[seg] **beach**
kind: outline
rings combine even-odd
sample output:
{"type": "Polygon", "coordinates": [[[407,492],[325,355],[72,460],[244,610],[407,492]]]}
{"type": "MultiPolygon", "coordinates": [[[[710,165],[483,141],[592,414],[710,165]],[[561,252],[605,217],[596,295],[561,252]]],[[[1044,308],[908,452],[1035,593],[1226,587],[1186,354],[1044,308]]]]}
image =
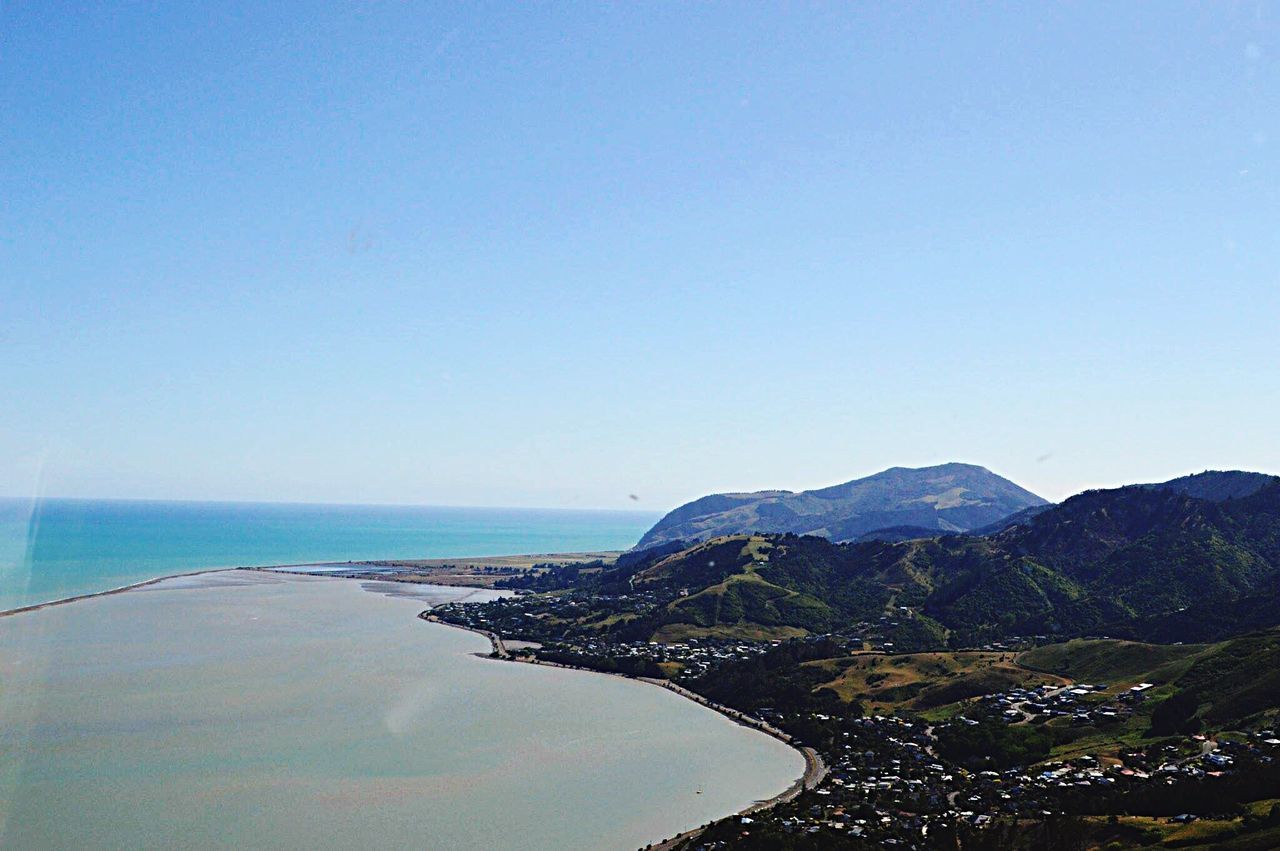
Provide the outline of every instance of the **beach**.
{"type": "Polygon", "coordinates": [[[303,573],[322,573],[350,578],[362,578],[438,585],[492,588],[503,580],[539,572],[547,564],[566,564],[587,565],[598,562],[604,565],[612,565],[622,550],[602,550],[598,551],[456,557],[427,559],[402,559],[360,560],[299,565],[272,565],[264,569],[303,573]]]}

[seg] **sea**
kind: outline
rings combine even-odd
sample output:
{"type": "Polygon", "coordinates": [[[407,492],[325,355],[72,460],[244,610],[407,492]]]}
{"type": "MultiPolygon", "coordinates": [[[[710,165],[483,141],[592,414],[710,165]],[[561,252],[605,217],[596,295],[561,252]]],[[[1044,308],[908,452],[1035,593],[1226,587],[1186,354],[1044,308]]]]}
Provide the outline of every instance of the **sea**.
{"type": "Polygon", "coordinates": [[[422,620],[417,613],[439,602],[496,592],[253,571],[225,571],[171,579],[121,593],[0,617],[0,847],[11,849],[397,848],[502,851],[641,848],[785,790],[803,771],[804,759],[784,744],[655,685],[605,674],[487,659],[488,641],[477,634],[422,620]]]}
{"type": "Polygon", "coordinates": [[[0,505],[0,610],[117,588],[160,576],[172,577],[126,591],[0,616],[0,848],[279,848],[635,849],[775,796],[801,775],[805,763],[797,750],[655,685],[605,674],[488,659],[489,642],[480,635],[423,620],[418,614],[445,601],[480,602],[509,592],[261,571],[190,572],[208,568],[363,560],[613,550],[631,546],[657,515],[628,512],[58,500],[0,505]]]}
{"type": "Polygon", "coordinates": [[[0,499],[0,611],[105,590],[157,577],[211,568],[406,558],[434,558],[629,549],[660,516],[654,512],[351,505],[56,499],[0,499]]]}

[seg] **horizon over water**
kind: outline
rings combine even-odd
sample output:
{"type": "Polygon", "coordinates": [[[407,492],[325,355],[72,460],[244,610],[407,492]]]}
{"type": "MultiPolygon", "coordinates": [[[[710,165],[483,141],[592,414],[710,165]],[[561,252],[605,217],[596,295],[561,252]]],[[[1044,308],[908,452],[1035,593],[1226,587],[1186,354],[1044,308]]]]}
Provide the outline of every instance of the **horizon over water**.
{"type": "Polygon", "coordinates": [[[105,590],[162,576],[214,568],[390,559],[467,557],[627,549],[662,515],[652,511],[183,501],[57,498],[26,499],[0,498],[0,611],[105,590]]]}

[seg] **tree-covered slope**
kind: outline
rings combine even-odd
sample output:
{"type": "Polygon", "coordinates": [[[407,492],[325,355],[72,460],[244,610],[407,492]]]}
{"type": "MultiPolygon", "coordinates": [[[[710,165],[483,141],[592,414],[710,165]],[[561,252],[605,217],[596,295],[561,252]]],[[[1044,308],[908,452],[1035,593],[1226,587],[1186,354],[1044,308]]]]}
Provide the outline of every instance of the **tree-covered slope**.
{"type": "Polygon", "coordinates": [[[1244,471],[1206,471],[1201,473],[1180,477],[1161,483],[1146,486],[1152,488],[1177,491],[1193,497],[1214,501],[1243,498],[1252,495],[1271,482],[1275,477],[1260,473],[1244,471]]]}
{"type": "Polygon", "coordinates": [[[985,537],[955,534],[923,539],[839,544],[820,537],[785,534],[717,538],[656,560],[627,579],[637,587],[664,588],[682,594],[659,615],[663,625],[684,623],[706,631],[748,625],[826,632],[904,610],[928,634],[961,645],[1013,635],[1046,634],[1066,636],[1096,634],[1167,640],[1207,640],[1233,634],[1221,613],[1234,611],[1243,616],[1238,630],[1280,624],[1280,480],[1273,480],[1249,496],[1215,501],[1193,497],[1181,490],[1138,486],[1080,494],[1022,523],[985,537]],[[1170,636],[1180,623],[1186,638],[1170,636]]]}

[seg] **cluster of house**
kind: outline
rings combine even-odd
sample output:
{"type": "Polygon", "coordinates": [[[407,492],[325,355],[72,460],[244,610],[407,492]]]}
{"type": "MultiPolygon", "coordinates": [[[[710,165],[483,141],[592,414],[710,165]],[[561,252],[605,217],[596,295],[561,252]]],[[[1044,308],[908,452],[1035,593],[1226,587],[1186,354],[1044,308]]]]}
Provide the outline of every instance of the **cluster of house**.
{"type": "MultiPolygon", "coordinates": [[[[740,641],[712,638],[690,638],[683,642],[661,643],[644,640],[622,641],[578,622],[589,603],[572,595],[538,595],[514,597],[480,604],[453,603],[438,607],[432,612],[443,620],[470,628],[495,633],[504,637],[539,642],[543,653],[555,652],[582,657],[584,661],[603,658],[677,664],[668,672],[678,681],[690,680],[725,662],[747,659],[764,653],[779,642],[740,641]]],[[[592,612],[606,611],[605,617],[618,619],[646,614],[657,604],[650,594],[639,593],[612,597],[592,597],[589,601],[592,612]]]]}
{"type": "MultiPolygon", "coordinates": [[[[836,846],[839,835],[891,847],[930,848],[929,837],[960,825],[980,829],[1004,818],[1037,818],[1073,811],[1073,804],[1100,794],[1121,796],[1145,784],[1171,785],[1223,776],[1245,766],[1270,763],[1280,757],[1280,739],[1273,730],[1262,730],[1242,739],[1189,735],[1174,743],[1129,750],[1103,760],[1091,755],[1004,770],[970,771],[948,762],[936,753],[933,727],[921,721],[881,715],[843,720],[815,714],[815,720],[840,721],[842,728],[834,748],[823,748],[830,770],[822,785],[792,802],[742,820],[740,831],[760,830],[766,823],[787,833],[806,833],[836,846]]],[[[1144,683],[1107,695],[1105,684],[1076,685],[1012,690],[989,700],[988,711],[1000,707],[1039,714],[1066,714],[1075,719],[1081,702],[1092,702],[1091,713],[1115,703],[1142,699],[1152,686],[1144,683]]],[[[765,708],[756,714],[783,729],[799,720],[765,708]]],[[[955,723],[976,724],[981,722],[961,716],[955,723]]],[[[1188,812],[1176,818],[1193,821],[1198,814],[1188,812]]]]}
{"type": "Polygon", "coordinates": [[[1019,769],[1004,772],[988,778],[992,783],[968,799],[977,808],[1014,815],[1060,811],[1064,801],[1092,792],[1109,791],[1121,796],[1146,784],[1172,785],[1226,775],[1242,765],[1271,764],[1280,753],[1280,741],[1272,736],[1265,740],[1256,734],[1245,741],[1229,739],[1212,740],[1200,735],[1190,736],[1176,743],[1122,751],[1117,759],[1109,759],[1104,763],[1091,756],[1080,756],[1069,761],[1051,762],[1036,766],[1035,770],[1019,769]]]}
{"type": "Polygon", "coordinates": [[[1271,729],[1250,733],[1245,739],[1235,737],[1212,739],[1200,734],[1192,735],[1180,744],[1122,751],[1119,755],[1122,765],[1115,768],[1118,775],[1142,780],[1187,777],[1219,776],[1230,771],[1241,763],[1271,764],[1280,754],[1280,740],[1271,729]]]}
{"type": "Polygon", "coordinates": [[[1070,718],[1073,724],[1099,726],[1121,721],[1132,714],[1134,704],[1140,701],[1151,684],[1144,683],[1115,695],[1107,695],[1108,684],[1073,684],[1064,686],[1041,685],[1034,688],[1016,688],[986,696],[984,700],[989,709],[999,713],[1006,721],[1013,723],[1029,720],[1038,716],[1045,718],[1070,718]]]}
{"type": "MultiPolygon", "coordinates": [[[[767,819],[784,832],[816,834],[815,839],[855,836],[882,845],[905,848],[930,848],[929,837],[958,824],[981,829],[1000,817],[1035,818],[1060,813],[1069,797],[1108,791],[1121,794],[1141,783],[1173,783],[1229,773],[1240,761],[1268,763],[1280,756],[1280,739],[1269,729],[1251,735],[1248,740],[1211,741],[1202,736],[1190,736],[1180,743],[1124,752],[1119,760],[1102,761],[1092,756],[1000,771],[971,772],[948,764],[934,754],[931,727],[894,717],[875,716],[851,721],[844,744],[828,755],[831,769],[822,786],[791,803],[740,821],[742,831],[758,830],[767,819]]],[[[1187,812],[1175,820],[1192,821],[1197,814],[1187,812]]],[[[710,842],[697,848],[712,849],[716,843],[710,842]]]]}
{"type": "MultiPolygon", "coordinates": [[[[837,727],[834,744],[820,749],[829,771],[819,786],[769,810],[739,817],[734,828],[746,833],[765,827],[795,834],[816,834],[815,839],[851,837],[890,847],[930,848],[930,836],[962,825],[979,829],[1002,817],[1040,817],[1060,812],[1071,796],[1122,792],[1139,784],[1191,781],[1232,772],[1241,764],[1280,758],[1280,737],[1266,729],[1241,742],[1189,736],[1178,744],[1128,751],[1104,762],[1091,756],[1002,771],[968,771],[939,757],[933,729],[927,722],[893,716],[833,717],[815,712],[802,718],[766,708],[754,713],[762,721],[786,731],[816,722],[837,727]]],[[[603,616],[620,621],[648,613],[666,601],[650,593],[588,598],[571,593],[516,597],[480,605],[453,604],[436,610],[445,620],[509,637],[543,642],[544,648],[591,658],[643,660],[664,665],[664,672],[681,682],[697,677],[718,665],[763,654],[778,643],[694,638],[673,643],[624,641],[590,626],[603,616]]],[[[1076,683],[1012,689],[980,698],[971,712],[1016,723],[1067,717],[1074,724],[1103,725],[1125,719],[1154,687],[1147,682],[1114,690],[1105,684],[1076,683]]],[[[842,640],[851,651],[878,644],[891,652],[892,617],[881,623],[860,624],[842,636],[813,636],[809,640],[842,640]]],[[[713,848],[716,840],[695,841],[692,847],[713,848]]],[[[1017,649],[1020,639],[990,649],[1017,649]]],[[[962,715],[955,723],[980,723],[962,715]]]]}
{"type": "Polygon", "coordinates": [[[657,664],[674,663],[680,668],[670,672],[676,682],[691,680],[705,673],[716,665],[731,661],[743,660],[763,654],[774,644],[767,642],[740,642],[715,638],[689,639],[684,642],[665,644],[647,641],[617,642],[601,638],[575,637],[545,644],[544,648],[587,657],[607,657],[650,661],[657,664]]]}
{"type": "MultiPolygon", "coordinates": [[[[472,628],[494,632],[508,638],[539,641],[578,639],[595,635],[616,635],[618,624],[648,615],[675,598],[678,592],[647,590],[622,594],[606,595],[577,591],[542,594],[521,593],[511,597],[483,603],[457,603],[440,606],[433,611],[440,619],[472,628]]],[[[900,607],[900,614],[882,616],[877,620],[852,624],[837,634],[810,636],[816,640],[838,640],[851,651],[877,650],[891,653],[920,648],[901,644],[900,630],[912,622],[914,614],[908,607],[900,607]]],[[[717,657],[707,655],[707,641],[688,641],[686,647],[674,646],[693,663],[686,677],[695,676],[717,657]]],[[[1011,650],[1027,642],[1015,639],[989,646],[1011,650]]],[[[779,642],[738,642],[743,646],[769,647],[779,642]]],[[[623,652],[635,651],[634,644],[610,642],[623,652]]]]}
{"type": "MultiPolygon", "coordinates": [[[[738,818],[741,833],[759,829],[767,822],[790,834],[814,834],[817,842],[833,841],[838,837],[852,837],[883,846],[910,849],[928,847],[929,836],[962,818],[953,804],[967,777],[944,765],[934,752],[931,729],[923,722],[878,715],[861,718],[838,719],[842,728],[837,738],[838,744],[827,753],[828,774],[820,786],[791,802],[755,816],[738,818]]],[[[769,709],[761,712],[784,724],[789,719],[769,709]]],[[[693,847],[707,849],[717,847],[716,839],[693,847]]]]}
{"type": "Polygon", "coordinates": [[[665,600],[651,591],[625,595],[588,595],[576,593],[554,594],[524,594],[481,603],[451,603],[436,607],[432,612],[442,620],[476,629],[491,631],[508,638],[541,641],[560,637],[568,633],[593,631],[593,623],[581,623],[586,618],[620,621],[649,614],[665,600]]]}
{"type": "Polygon", "coordinates": [[[659,662],[676,662],[681,666],[674,679],[681,680],[694,679],[719,664],[730,661],[742,660],[763,654],[773,645],[768,642],[739,642],[728,640],[690,638],[683,642],[662,645],[651,642],[636,642],[625,646],[625,652],[647,657],[659,662]]]}

